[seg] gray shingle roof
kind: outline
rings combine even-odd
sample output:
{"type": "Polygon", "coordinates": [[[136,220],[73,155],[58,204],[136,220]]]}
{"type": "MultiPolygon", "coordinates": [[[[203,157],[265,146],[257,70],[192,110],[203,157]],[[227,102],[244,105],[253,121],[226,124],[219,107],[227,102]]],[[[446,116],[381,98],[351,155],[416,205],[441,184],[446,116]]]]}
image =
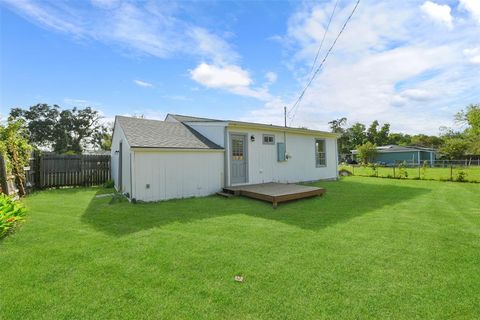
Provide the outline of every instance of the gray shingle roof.
{"type": "Polygon", "coordinates": [[[224,149],[214,143],[193,129],[182,123],[176,122],[167,122],[163,121],[129,117],[117,116],[116,120],[123,130],[127,140],[131,147],[158,148],[191,149],[224,149]]]}

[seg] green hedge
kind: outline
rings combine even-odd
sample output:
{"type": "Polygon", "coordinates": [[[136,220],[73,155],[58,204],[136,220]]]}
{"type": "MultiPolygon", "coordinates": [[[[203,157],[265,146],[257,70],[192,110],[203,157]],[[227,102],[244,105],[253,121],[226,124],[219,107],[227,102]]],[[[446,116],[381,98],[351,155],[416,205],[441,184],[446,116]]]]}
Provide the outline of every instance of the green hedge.
{"type": "Polygon", "coordinates": [[[23,220],[26,210],[21,204],[10,197],[6,196],[7,195],[0,194],[0,239],[6,236],[10,232],[11,232],[17,223],[23,220]]]}

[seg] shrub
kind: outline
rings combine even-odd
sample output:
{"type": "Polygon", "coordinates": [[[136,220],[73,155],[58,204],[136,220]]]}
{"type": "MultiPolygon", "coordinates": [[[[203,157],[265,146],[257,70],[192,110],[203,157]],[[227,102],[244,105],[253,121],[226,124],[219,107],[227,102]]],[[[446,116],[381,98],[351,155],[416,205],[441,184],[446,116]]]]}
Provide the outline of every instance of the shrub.
{"type": "Polygon", "coordinates": [[[339,171],[339,175],[342,176],[349,176],[353,175],[353,174],[350,170],[342,168],[339,171]]]}
{"type": "Polygon", "coordinates": [[[456,177],[456,181],[459,182],[465,182],[466,180],[467,173],[463,168],[459,170],[456,177]]]}
{"type": "Polygon", "coordinates": [[[107,180],[104,184],[104,188],[113,188],[114,186],[114,181],[112,180],[107,180]]]}
{"type": "Polygon", "coordinates": [[[398,176],[396,176],[400,179],[404,179],[408,178],[408,173],[406,169],[407,165],[407,163],[405,160],[404,162],[399,164],[398,169],[398,176]]]}
{"type": "Polygon", "coordinates": [[[12,231],[16,224],[24,219],[25,209],[20,203],[5,195],[1,194],[0,197],[0,238],[2,238],[12,231]]]}
{"type": "Polygon", "coordinates": [[[376,145],[371,143],[372,142],[366,142],[365,144],[358,146],[357,145],[358,157],[362,162],[363,164],[367,164],[371,162],[374,158],[377,153],[376,145]]]}
{"type": "Polygon", "coordinates": [[[426,179],[426,174],[427,168],[428,168],[430,164],[429,165],[429,161],[425,160],[422,165],[421,172],[421,179],[426,179]]]}
{"type": "Polygon", "coordinates": [[[374,163],[369,163],[368,166],[371,170],[371,172],[370,176],[373,177],[378,177],[378,165],[374,163]]]}

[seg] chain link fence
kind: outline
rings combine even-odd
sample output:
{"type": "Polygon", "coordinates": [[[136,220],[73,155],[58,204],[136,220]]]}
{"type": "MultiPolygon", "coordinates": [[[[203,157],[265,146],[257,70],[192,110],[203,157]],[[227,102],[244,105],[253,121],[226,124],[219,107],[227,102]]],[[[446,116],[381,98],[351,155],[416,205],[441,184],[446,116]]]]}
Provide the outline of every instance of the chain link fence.
{"type": "Polygon", "coordinates": [[[351,175],[400,179],[429,180],[466,182],[475,182],[480,183],[480,160],[437,160],[433,161],[427,161],[420,163],[406,162],[406,161],[393,164],[371,164],[365,165],[341,164],[339,168],[340,175],[351,175]]]}

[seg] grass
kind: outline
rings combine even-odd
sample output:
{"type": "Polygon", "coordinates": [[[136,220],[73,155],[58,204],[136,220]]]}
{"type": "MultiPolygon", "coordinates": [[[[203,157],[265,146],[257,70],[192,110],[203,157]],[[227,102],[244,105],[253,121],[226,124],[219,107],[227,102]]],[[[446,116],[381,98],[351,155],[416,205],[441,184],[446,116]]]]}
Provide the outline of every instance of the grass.
{"type": "Polygon", "coordinates": [[[362,319],[367,318],[424,319],[439,318],[472,319],[480,315],[480,185],[429,181],[415,181],[348,177],[339,182],[323,182],[317,184],[328,188],[324,197],[282,204],[275,210],[267,203],[243,198],[225,199],[216,196],[151,204],[109,203],[109,198],[94,198],[99,189],[68,189],[40,192],[28,197],[25,202],[29,210],[27,221],[20,230],[0,242],[0,319],[159,319],[213,319],[316,319],[323,318],[362,319]],[[239,283],[232,279],[238,274],[245,276],[245,282],[239,283]]]}
{"type": "MultiPolygon", "coordinates": [[[[453,180],[456,180],[460,171],[466,172],[465,181],[470,182],[480,182],[480,167],[471,166],[469,167],[454,167],[452,171],[449,167],[443,168],[432,168],[428,167],[424,170],[421,168],[404,168],[408,174],[408,179],[437,180],[450,180],[453,176],[453,180]]],[[[376,175],[372,168],[361,166],[355,166],[354,168],[350,165],[341,165],[338,169],[346,169],[358,176],[369,176],[376,175]]],[[[378,167],[378,177],[394,177],[393,167],[378,167]]],[[[399,173],[399,168],[395,167],[395,176],[398,177],[399,173]]]]}

